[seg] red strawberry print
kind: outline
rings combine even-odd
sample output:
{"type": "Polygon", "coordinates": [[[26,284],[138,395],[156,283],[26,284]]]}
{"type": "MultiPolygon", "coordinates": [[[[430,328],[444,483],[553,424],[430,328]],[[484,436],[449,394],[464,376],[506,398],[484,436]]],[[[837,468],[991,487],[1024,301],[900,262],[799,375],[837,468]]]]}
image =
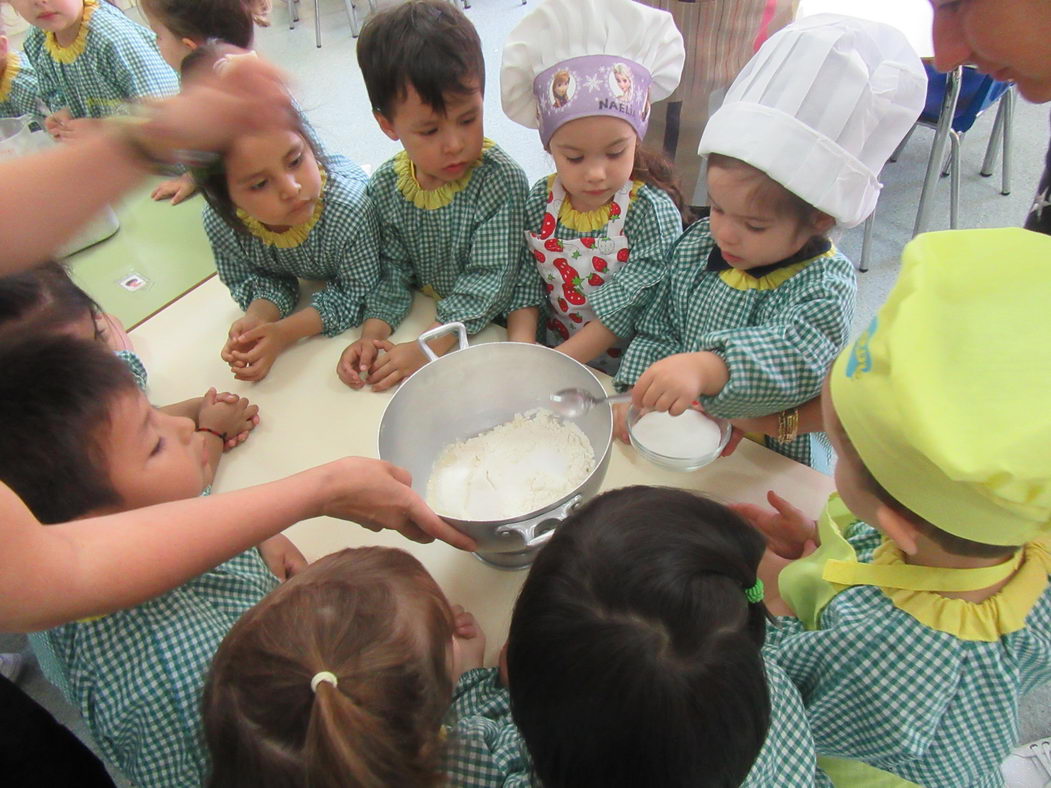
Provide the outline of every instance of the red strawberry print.
{"type": "Polygon", "coordinates": [[[586,303],[586,300],[582,293],[569,283],[563,285],[563,293],[566,299],[570,304],[577,305],[582,305],[586,303]]]}
{"type": "Polygon", "coordinates": [[[620,348],[612,347],[607,350],[608,355],[614,358],[618,358],[622,355],[622,351],[620,348]]]}
{"type": "Polygon", "coordinates": [[[596,287],[603,284],[605,280],[602,277],[595,273],[594,273],[589,276],[587,281],[590,286],[596,287]]]}
{"type": "Polygon", "coordinates": [[[558,298],[558,305],[562,312],[568,312],[568,305],[566,299],[562,298],[558,298]]]}
{"type": "Polygon", "coordinates": [[[568,263],[565,258],[559,258],[554,261],[554,265],[561,275],[565,284],[571,286],[576,286],[580,281],[580,277],[578,271],[570,265],[568,263]]]}
{"type": "Polygon", "coordinates": [[[610,202],[609,213],[610,217],[619,216],[621,213],[621,209],[619,205],[615,202],[610,202]]]}
{"type": "Polygon", "coordinates": [[[583,320],[580,314],[575,312],[568,315],[568,316],[571,321],[577,324],[582,324],[583,320]]]}
{"type": "Polygon", "coordinates": [[[540,238],[546,238],[552,234],[556,227],[556,221],[553,215],[545,212],[539,234],[540,238]]]}
{"type": "Polygon", "coordinates": [[[629,257],[630,251],[627,247],[620,249],[617,253],[617,260],[622,263],[626,263],[629,257]]]}
{"type": "Polygon", "coordinates": [[[547,326],[549,329],[559,334],[563,340],[568,340],[570,335],[566,326],[562,324],[559,320],[553,318],[548,321],[547,326]]]}
{"type": "Polygon", "coordinates": [[[584,237],[579,239],[582,245],[586,248],[591,249],[595,247],[595,238],[591,237],[584,237]]]}
{"type": "Polygon", "coordinates": [[[546,257],[541,251],[537,250],[533,250],[533,254],[537,262],[542,263],[546,262],[546,257]]]}
{"type": "Polygon", "coordinates": [[[550,283],[546,282],[545,281],[544,285],[548,293],[552,292],[554,288],[554,285],[550,283]]]}
{"type": "Polygon", "coordinates": [[[595,271],[600,272],[604,272],[607,270],[608,264],[606,260],[601,257],[595,256],[592,259],[592,265],[595,271]]]}
{"type": "Polygon", "coordinates": [[[553,191],[549,190],[547,194],[547,203],[551,203],[553,200],[553,191]]]}
{"type": "Polygon", "coordinates": [[[555,252],[563,251],[563,245],[562,241],[556,238],[551,238],[546,240],[544,246],[547,250],[555,252]]]}

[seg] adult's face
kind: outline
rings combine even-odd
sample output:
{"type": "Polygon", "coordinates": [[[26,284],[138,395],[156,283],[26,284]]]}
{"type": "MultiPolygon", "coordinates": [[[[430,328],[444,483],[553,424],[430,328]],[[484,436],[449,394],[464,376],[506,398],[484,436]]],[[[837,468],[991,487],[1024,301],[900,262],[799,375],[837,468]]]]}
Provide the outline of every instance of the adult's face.
{"type": "Polygon", "coordinates": [[[935,51],[935,66],[943,72],[965,63],[973,63],[982,71],[1001,81],[1015,81],[1023,96],[1033,102],[1051,101],[1051,0],[930,0],[934,10],[933,32],[935,51]]]}

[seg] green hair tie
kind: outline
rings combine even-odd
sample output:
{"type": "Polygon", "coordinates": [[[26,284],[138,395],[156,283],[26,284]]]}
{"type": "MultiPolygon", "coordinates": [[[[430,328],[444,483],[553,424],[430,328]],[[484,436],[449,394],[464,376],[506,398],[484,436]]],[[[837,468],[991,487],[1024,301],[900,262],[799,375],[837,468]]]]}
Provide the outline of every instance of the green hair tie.
{"type": "Polygon", "coordinates": [[[762,602],[764,597],[764,586],[762,580],[757,578],[755,584],[749,588],[745,589],[745,596],[750,603],[755,603],[762,602]]]}

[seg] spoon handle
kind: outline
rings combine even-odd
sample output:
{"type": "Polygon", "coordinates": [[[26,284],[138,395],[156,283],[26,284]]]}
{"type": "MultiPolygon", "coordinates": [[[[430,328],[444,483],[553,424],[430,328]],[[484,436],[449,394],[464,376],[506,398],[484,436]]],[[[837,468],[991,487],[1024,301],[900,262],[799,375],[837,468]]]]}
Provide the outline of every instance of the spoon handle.
{"type": "Polygon", "coordinates": [[[609,396],[608,396],[605,401],[612,405],[613,404],[630,401],[632,397],[631,390],[609,396]]]}

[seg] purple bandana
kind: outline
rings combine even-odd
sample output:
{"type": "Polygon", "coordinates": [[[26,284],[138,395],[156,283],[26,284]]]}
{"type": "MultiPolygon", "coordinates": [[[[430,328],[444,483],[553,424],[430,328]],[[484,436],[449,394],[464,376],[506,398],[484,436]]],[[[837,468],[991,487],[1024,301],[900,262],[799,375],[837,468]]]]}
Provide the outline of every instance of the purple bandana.
{"type": "Polygon", "coordinates": [[[588,55],[565,60],[539,74],[533,81],[533,90],[538,102],[538,122],[542,144],[547,148],[551,137],[559,127],[574,119],[593,116],[610,116],[619,118],[631,124],[640,138],[644,137],[648,123],[650,107],[648,99],[651,75],[643,66],[624,58],[610,55],[588,55]]]}

